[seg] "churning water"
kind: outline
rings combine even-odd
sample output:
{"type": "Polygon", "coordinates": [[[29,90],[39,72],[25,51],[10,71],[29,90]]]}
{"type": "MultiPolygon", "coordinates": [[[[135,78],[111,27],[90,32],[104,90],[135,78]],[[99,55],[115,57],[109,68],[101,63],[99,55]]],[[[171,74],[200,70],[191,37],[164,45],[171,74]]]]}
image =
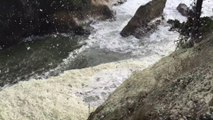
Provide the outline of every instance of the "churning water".
{"type": "MultiPolygon", "coordinates": [[[[26,119],[71,119],[75,120],[82,119],[87,119],[89,109],[88,106],[95,108],[101,104],[109,95],[112,92],[120,85],[136,70],[142,70],[153,64],[163,57],[175,50],[175,42],[178,38],[179,34],[176,32],[169,31],[170,27],[165,21],[160,24],[156,31],[140,39],[137,39],[132,36],[125,38],[121,37],[119,33],[131,18],[139,6],[150,1],[151,0],[128,0],[127,2],[119,6],[112,7],[116,13],[116,19],[113,21],[97,21],[92,24],[94,30],[87,40],[79,40],[80,45],[70,52],[68,57],[54,69],[46,73],[44,76],[48,76],[52,74],[56,71],[65,71],[57,76],[39,80],[31,79],[27,81],[20,82],[12,86],[3,88],[0,92],[0,118],[15,119],[13,118],[26,119]]],[[[177,2],[177,0],[168,0],[164,13],[166,20],[178,18],[183,21],[186,20],[171,6],[176,6],[181,2],[187,2],[190,0],[184,0],[177,2]]]]}

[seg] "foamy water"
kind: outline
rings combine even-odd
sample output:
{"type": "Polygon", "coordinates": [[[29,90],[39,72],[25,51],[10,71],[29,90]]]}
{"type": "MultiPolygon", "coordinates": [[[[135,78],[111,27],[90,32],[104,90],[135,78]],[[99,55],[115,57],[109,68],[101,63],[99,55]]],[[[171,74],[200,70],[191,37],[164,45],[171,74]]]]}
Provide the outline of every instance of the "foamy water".
{"type": "MultiPolygon", "coordinates": [[[[125,53],[133,57],[128,59],[99,65],[82,69],[68,70],[58,76],[40,80],[33,80],[21,82],[13,86],[4,88],[0,93],[0,119],[15,120],[13,119],[20,120],[37,119],[41,120],[54,119],[63,119],[82,120],[86,119],[90,112],[104,102],[111,93],[127,79],[135,71],[144,69],[158,61],[163,57],[168,55],[175,50],[175,42],[178,38],[179,34],[176,32],[169,31],[170,26],[164,21],[154,33],[141,39],[137,39],[132,36],[125,38],[122,37],[118,34],[131,18],[139,6],[150,1],[151,0],[129,0],[124,4],[113,8],[116,12],[116,21],[107,21],[97,22],[92,25],[95,29],[86,42],[87,44],[83,47],[71,53],[69,57],[65,59],[63,65],[65,65],[71,61],[79,54],[90,49],[102,49],[117,53],[125,53]]],[[[177,0],[168,0],[164,13],[166,19],[179,19],[183,21],[186,19],[177,12],[174,6],[177,6],[181,2],[185,2],[189,4],[191,0],[181,0],[177,2],[177,0]]],[[[210,14],[208,10],[205,14],[210,14]]]]}

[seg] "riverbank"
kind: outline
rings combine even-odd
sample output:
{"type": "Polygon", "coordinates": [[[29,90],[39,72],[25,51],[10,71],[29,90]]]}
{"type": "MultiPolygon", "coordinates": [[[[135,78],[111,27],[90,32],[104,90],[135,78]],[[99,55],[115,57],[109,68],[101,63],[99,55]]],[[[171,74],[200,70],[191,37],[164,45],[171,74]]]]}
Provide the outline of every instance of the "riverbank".
{"type": "Polygon", "coordinates": [[[0,71],[0,86],[15,84],[15,83],[32,78],[42,79],[58,75],[64,71],[73,69],[77,69],[89,67],[111,62],[112,62],[134,58],[139,59],[157,54],[157,56],[164,56],[175,49],[174,41],[178,39],[178,33],[176,32],[169,31],[170,26],[164,21],[157,29],[155,33],[147,36],[141,39],[137,39],[132,36],[125,38],[121,37],[119,34],[125,25],[131,18],[134,14],[138,7],[142,4],[146,4],[149,0],[144,1],[132,0],[125,3],[121,5],[112,7],[113,11],[116,11],[115,20],[96,21],[90,25],[93,29],[88,37],[88,35],[82,36],[70,34],[52,34],[45,36],[35,36],[29,37],[25,40],[26,42],[6,50],[0,51],[0,71]],[[171,40],[167,38],[174,38],[171,40]]]}
{"type": "MultiPolygon", "coordinates": [[[[21,81],[17,80],[18,77],[7,79],[16,82],[12,85],[6,85],[0,89],[0,119],[7,120],[30,120],[34,119],[43,120],[47,120],[51,119],[56,120],[60,119],[67,120],[84,120],[88,118],[90,112],[91,112],[101,105],[90,118],[104,119],[122,117],[123,113],[131,118],[141,113],[139,110],[140,104],[137,100],[141,100],[141,96],[145,95],[157,85],[156,88],[165,87],[163,83],[169,81],[170,70],[176,74],[186,72],[181,68],[189,66],[183,61],[179,61],[179,57],[184,60],[191,56],[197,55],[194,51],[200,51],[199,48],[178,51],[168,57],[164,58],[173,52],[176,48],[175,41],[178,40],[179,33],[170,30],[170,25],[165,21],[171,18],[179,18],[184,21],[179,13],[171,5],[175,6],[180,3],[175,0],[170,0],[167,4],[163,14],[166,19],[162,21],[155,31],[138,40],[132,36],[124,38],[119,35],[120,32],[126,24],[132,17],[139,6],[145,4],[151,0],[144,1],[138,0],[129,0],[120,6],[114,6],[113,8],[116,12],[115,20],[96,21],[90,25],[94,28],[88,38],[73,42],[66,33],[64,41],[60,41],[61,39],[57,39],[55,45],[50,45],[60,49],[49,49],[49,42],[47,42],[40,54],[36,54],[33,58],[38,58],[43,63],[38,66],[42,68],[47,68],[51,65],[51,60],[58,60],[53,68],[41,75],[38,75],[37,79],[33,78],[25,79],[28,81],[21,81]],[[73,43],[76,48],[68,47],[73,43]],[[58,41],[63,43],[58,47],[58,41]],[[116,91],[121,91],[122,96],[116,91]],[[156,83],[159,78],[160,80],[159,84],[156,83]],[[147,78],[144,82],[142,77],[147,78]],[[65,52],[62,57],[60,53],[65,52]],[[129,112],[134,114],[129,116],[129,112]],[[65,54],[69,56],[64,58],[65,54]],[[143,72],[137,72],[145,69],[143,72]],[[69,44],[65,43],[69,40],[69,44]],[[152,68],[149,67],[155,64],[152,68]],[[64,47],[65,44],[69,46],[64,47]],[[44,55],[43,51],[46,51],[44,55]],[[157,62],[162,58],[160,62],[157,62]],[[115,94],[120,96],[114,96],[115,94]],[[104,116],[101,115],[103,112],[104,116]]],[[[37,50],[34,47],[24,46],[25,51],[37,50]]],[[[28,65],[36,67],[37,64],[28,60],[28,65]]],[[[12,64],[13,67],[25,68],[26,67],[12,64]]],[[[155,99],[147,97],[147,101],[155,99]]],[[[207,50],[199,53],[204,54],[207,50]]],[[[213,59],[203,57],[203,58],[211,60],[213,59]]],[[[14,69],[14,74],[17,72],[14,69]]],[[[209,46],[212,45],[210,41],[209,46]]],[[[199,58],[200,62],[202,57],[199,58]]],[[[152,95],[156,95],[154,92],[152,95]]],[[[162,93],[167,94],[167,92],[162,93]]],[[[15,63],[16,59],[14,58],[15,63]]]]}
{"type": "Polygon", "coordinates": [[[212,119],[213,115],[212,111],[213,89],[213,36],[211,35],[204,40],[194,48],[177,50],[169,56],[164,58],[154,65],[153,66],[142,71],[137,71],[116,90],[107,100],[104,104],[97,108],[95,112],[91,114],[89,120],[109,120],[113,119],[132,120],[150,119],[154,120],[165,119],[199,119],[204,120],[208,119],[212,119]]]}

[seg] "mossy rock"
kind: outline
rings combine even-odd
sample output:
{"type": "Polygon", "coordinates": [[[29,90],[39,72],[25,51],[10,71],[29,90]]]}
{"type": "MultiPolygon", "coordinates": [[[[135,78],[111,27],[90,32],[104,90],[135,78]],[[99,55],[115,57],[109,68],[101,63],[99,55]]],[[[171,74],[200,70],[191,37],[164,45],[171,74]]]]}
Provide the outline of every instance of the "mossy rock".
{"type": "Polygon", "coordinates": [[[140,37],[140,35],[138,31],[143,31],[141,35],[142,36],[143,34],[148,32],[149,31],[145,29],[148,28],[148,23],[149,23],[156,18],[161,16],[165,7],[166,1],[168,0],[153,0],[144,5],[140,6],[133,17],[123,29],[120,34],[124,37],[127,37],[131,35],[138,37],[140,37]]]}

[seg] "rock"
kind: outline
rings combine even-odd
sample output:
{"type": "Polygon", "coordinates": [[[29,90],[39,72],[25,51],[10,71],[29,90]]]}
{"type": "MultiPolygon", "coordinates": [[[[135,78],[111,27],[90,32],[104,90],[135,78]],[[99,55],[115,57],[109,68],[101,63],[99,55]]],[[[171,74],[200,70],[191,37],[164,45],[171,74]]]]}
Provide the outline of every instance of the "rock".
{"type": "Polygon", "coordinates": [[[128,0],[91,0],[92,2],[92,4],[97,5],[106,5],[110,7],[112,7],[114,5],[118,5],[123,3],[127,1],[128,0]]]}
{"type": "Polygon", "coordinates": [[[61,1],[55,0],[35,0],[31,1],[27,0],[17,0],[11,1],[5,0],[1,0],[0,3],[0,48],[6,48],[17,44],[21,42],[23,38],[33,35],[40,35],[49,34],[57,32],[73,32],[80,35],[89,33],[88,30],[85,30],[84,25],[89,25],[91,17],[98,19],[107,19],[113,17],[113,13],[110,9],[110,5],[103,2],[99,2],[102,0],[96,0],[96,2],[92,2],[89,0],[59,0],[61,1]]]}
{"type": "Polygon", "coordinates": [[[190,8],[185,4],[182,3],[178,5],[177,10],[180,12],[178,13],[182,13],[180,14],[187,17],[189,16],[190,8]]]}
{"type": "Polygon", "coordinates": [[[152,33],[157,29],[158,25],[160,25],[162,22],[162,20],[158,19],[160,20],[151,21],[153,22],[148,23],[148,25],[142,28],[136,30],[134,35],[135,37],[140,39],[142,37],[148,34],[148,35],[152,33]]]}
{"type": "Polygon", "coordinates": [[[65,33],[71,31],[72,31],[76,34],[78,35],[89,34],[89,31],[87,31],[84,29],[83,28],[78,21],[81,21],[79,20],[74,16],[70,13],[65,11],[60,11],[58,12],[57,12],[53,14],[53,18],[52,20],[54,24],[54,26],[57,30],[57,32],[65,33]]]}
{"type": "Polygon", "coordinates": [[[112,5],[118,5],[122,4],[128,0],[112,0],[112,5]]]}
{"type": "Polygon", "coordinates": [[[136,36],[137,33],[138,35],[138,31],[144,31],[141,33],[147,33],[148,31],[146,29],[149,23],[154,19],[162,15],[164,7],[165,7],[166,1],[167,0],[154,0],[144,5],[139,8],[134,16],[124,28],[121,32],[120,34],[124,37],[126,37],[132,35],[136,36]]]}
{"type": "Polygon", "coordinates": [[[106,5],[101,5],[99,6],[94,6],[94,7],[92,11],[92,17],[97,19],[102,20],[113,18],[114,15],[112,10],[106,5]]]}

